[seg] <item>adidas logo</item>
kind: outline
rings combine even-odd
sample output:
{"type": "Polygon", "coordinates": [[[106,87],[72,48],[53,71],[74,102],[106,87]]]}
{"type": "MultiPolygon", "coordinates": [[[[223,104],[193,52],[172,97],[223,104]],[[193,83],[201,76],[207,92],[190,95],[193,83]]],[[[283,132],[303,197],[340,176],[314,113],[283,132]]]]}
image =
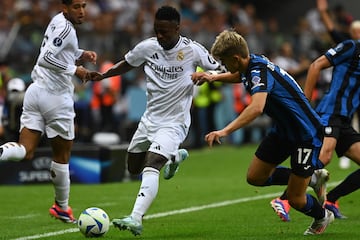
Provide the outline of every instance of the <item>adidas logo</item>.
{"type": "Polygon", "coordinates": [[[158,61],[159,58],[157,53],[154,54],[150,57],[153,59],[157,59],[158,61]]]}

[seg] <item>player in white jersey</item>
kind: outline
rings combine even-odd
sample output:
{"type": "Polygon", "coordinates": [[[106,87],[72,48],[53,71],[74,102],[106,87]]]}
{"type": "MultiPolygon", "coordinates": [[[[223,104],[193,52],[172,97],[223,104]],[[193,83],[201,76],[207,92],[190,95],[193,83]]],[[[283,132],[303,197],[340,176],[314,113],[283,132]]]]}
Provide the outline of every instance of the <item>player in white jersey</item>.
{"type": "Polygon", "coordinates": [[[169,179],[174,175],[178,168],[178,164],[188,156],[186,149],[179,149],[180,145],[184,140],[188,133],[190,125],[190,112],[193,96],[193,84],[191,80],[191,75],[198,65],[207,70],[221,69],[220,65],[208,52],[203,46],[179,34],[180,16],[175,8],[168,6],[163,6],[158,9],[155,15],[154,29],[156,36],[145,40],[139,43],[125,55],[125,59],[119,62],[103,74],[92,72],[92,80],[97,81],[108,77],[125,73],[132,69],[143,65],[146,76],[147,96],[147,106],[136,131],[129,145],[127,158],[129,172],[133,174],[142,174],[142,182],[131,215],[120,219],[113,219],[113,224],[120,229],[130,230],[135,236],[142,233],[142,218],[155,198],[158,192],[160,171],[165,165],[164,178],[169,179]]]}
{"type": "Polygon", "coordinates": [[[84,67],[75,65],[75,61],[95,63],[97,56],[95,52],[79,49],[78,42],[74,25],[81,24],[84,20],[85,14],[86,0],[62,0],[62,12],[53,17],[46,30],[38,58],[31,75],[33,82],[26,91],[23,104],[23,111],[21,117],[21,123],[19,141],[18,143],[10,142],[0,146],[0,161],[30,159],[34,156],[35,150],[44,133],[50,139],[53,152],[53,160],[50,168],[51,178],[54,186],[55,194],[55,204],[49,209],[50,215],[65,222],[77,222],[73,216],[71,207],[68,205],[70,188],[69,167],[69,160],[74,137],[74,119],[75,115],[73,105],[73,85],[71,80],[74,75],[83,80],[89,72],[84,67]]]}

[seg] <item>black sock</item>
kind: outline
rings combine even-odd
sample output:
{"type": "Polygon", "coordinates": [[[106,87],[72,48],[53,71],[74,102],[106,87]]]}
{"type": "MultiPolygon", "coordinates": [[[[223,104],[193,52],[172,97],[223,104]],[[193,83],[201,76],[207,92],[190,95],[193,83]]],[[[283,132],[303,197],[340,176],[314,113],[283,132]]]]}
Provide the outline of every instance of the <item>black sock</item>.
{"type": "Polygon", "coordinates": [[[323,207],[321,206],[316,198],[309,194],[306,194],[307,200],[307,202],[304,208],[300,210],[301,213],[302,211],[305,215],[310,216],[316,219],[321,219],[325,217],[325,212],[323,207]]]}
{"type": "Polygon", "coordinates": [[[266,186],[273,185],[287,185],[291,171],[291,169],[286,167],[278,166],[270,177],[264,185],[266,186]]]}
{"type": "Polygon", "coordinates": [[[360,168],[349,175],[338,185],[327,194],[327,200],[331,202],[335,203],[340,197],[345,196],[355,191],[360,188],[360,168]]]}
{"type": "Polygon", "coordinates": [[[287,194],[286,190],[288,189],[285,189],[283,193],[280,197],[281,200],[287,200],[288,198],[287,199],[287,194]]]}

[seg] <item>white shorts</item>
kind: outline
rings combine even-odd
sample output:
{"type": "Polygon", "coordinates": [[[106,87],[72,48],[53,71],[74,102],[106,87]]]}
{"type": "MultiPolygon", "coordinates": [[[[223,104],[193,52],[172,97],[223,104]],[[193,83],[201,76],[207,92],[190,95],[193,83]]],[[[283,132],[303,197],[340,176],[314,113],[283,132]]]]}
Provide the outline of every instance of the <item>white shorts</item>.
{"type": "Polygon", "coordinates": [[[165,157],[170,160],[175,156],[180,145],[185,139],[189,130],[184,125],[174,126],[163,126],[147,124],[142,120],[139,124],[137,129],[130,143],[128,148],[128,152],[137,153],[149,151],[159,154],[165,157]]]}
{"type": "Polygon", "coordinates": [[[74,102],[71,94],[54,95],[46,89],[39,87],[36,83],[32,83],[27,89],[24,97],[23,110],[20,121],[21,126],[20,130],[24,127],[28,128],[28,129],[40,131],[43,135],[45,132],[48,138],[53,138],[60,135],[63,139],[69,140],[73,140],[75,136],[74,129],[74,120],[75,116],[74,107],[74,102]]]}

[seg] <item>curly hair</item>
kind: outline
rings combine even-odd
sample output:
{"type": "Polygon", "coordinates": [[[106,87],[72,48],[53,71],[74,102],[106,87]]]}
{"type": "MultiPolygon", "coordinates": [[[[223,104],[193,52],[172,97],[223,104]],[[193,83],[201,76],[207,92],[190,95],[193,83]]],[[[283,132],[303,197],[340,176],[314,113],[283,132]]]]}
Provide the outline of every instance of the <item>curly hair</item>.
{"type": "Polygon", "coordinates": [[[161,6],[157,11],[155,15],[155,19],[158,20],[174,21],[175,22],[178,24],[180,23],[180,15],[178,11],[178,10],[171,6],[161,6]]]}
{"type": "Polygon", "coordinates": [[[67,5],[71,5],[72,4],[72,0],[62,0],[62,4],[67,5]]]}

